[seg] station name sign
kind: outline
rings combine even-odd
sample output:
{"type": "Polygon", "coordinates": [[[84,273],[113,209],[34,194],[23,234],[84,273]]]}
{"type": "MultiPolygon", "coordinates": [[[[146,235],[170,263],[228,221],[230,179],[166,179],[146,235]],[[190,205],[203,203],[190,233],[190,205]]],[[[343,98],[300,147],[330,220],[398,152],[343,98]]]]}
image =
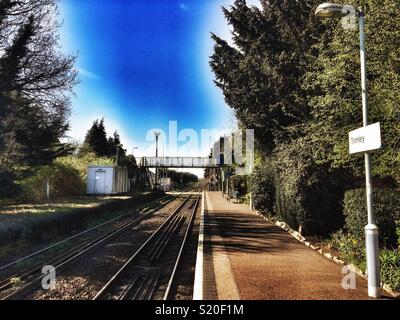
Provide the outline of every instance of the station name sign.
{"type": "Polygon", "coordinates": [[[381,135],[380,122],[364,127],[360,128],[349,133],[349,153],[352,154],[377,150],[381,148],[381,135]]]}

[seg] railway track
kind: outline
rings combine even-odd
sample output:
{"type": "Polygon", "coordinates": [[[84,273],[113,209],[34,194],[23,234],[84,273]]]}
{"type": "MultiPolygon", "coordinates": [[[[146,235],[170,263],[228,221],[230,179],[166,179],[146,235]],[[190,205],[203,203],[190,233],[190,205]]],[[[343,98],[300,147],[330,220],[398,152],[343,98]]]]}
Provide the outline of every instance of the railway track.
{"type": "Polygon", "coordinates": [[[175,197],[167,196],[150,203],[142,206],[136,209],[132,214],[119,216],[103,223],[99,225],[37,252],[19,260],[0,268],[0,271],[11,269],[26,260],[31,259],[35,256],[44,254],[61,244],[65,244],[69,241],[73,241],[68,248],[64,250],[60,253],[35,262],[30,267],[14,273],[10,273],[0,281],[0,293],[7,290],[12,292],[3,294],[2,300],[13,299],[18,299],[25,296],[29,292],[40,285],[42,279],[45,275],[41,273],[41,268],[45,265],[53,265],[58,272],[84,255],[86,253],[102,244],[106,243],[129,228],[139,223],[175,199],[175,197]],[[14,282],[16,278],[21,285],[15,288],[14,282]]]}
{"type": "MultiPolygon", "coordinates": [[[[141,246],[96,295],[92,300],[140,300],[161,299],[166,300],[170,298],[170,294],[181,259],[183,251],[188,239],[196,214],[201,195],[189,195],[181,205],[173,211],[166,221],[159,227],[145,243],[141,246]]],[[[199,186],[195,191],[200,190],[199,186]]]]}

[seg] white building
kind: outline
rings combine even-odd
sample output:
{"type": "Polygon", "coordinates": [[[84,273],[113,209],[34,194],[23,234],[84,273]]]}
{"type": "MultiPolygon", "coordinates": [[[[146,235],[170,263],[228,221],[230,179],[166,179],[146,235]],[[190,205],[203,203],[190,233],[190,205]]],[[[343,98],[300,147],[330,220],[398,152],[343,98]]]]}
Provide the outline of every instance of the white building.
{"type": "Polygon", "coordinates": [[[87,185],[87,194],[94,195],[108,195],[124,193],[128,192],[129,188],[128,169],[119,167],[111,166],[88,166],[87,185]]]}

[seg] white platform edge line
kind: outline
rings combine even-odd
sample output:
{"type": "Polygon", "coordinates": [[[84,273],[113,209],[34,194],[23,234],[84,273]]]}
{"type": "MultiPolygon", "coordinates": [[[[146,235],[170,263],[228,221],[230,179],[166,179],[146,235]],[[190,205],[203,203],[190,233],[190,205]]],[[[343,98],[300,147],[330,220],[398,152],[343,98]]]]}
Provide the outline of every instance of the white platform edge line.
{"type": "Polygon", "coordinates": [[[204,203],[205,199],[205,193],[203,190],[202,194],[201,211],[201,215],[199,232],[197,252],[196,260],[195,273],[194,283],[193,296],[193,300],[204,300],[203,293],[203,275],[204,247],[203,248],[204,240],[204,221],[205,207],[204,203]]]}
{"type": "Polygon", "coordinates": [[[201,192],[165,192],[166,195],[197,195],[201,194],[201,192]]]}

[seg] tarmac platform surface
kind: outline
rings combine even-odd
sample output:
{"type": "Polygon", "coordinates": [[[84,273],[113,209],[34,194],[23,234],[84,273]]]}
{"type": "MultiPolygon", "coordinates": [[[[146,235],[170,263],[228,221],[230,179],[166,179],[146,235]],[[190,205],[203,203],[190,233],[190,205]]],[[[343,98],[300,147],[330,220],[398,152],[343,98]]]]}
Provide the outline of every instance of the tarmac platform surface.
{"type": "Polygon", "coordinates": [[[229,202],[223,197],[221,192],[205,192],[204,207],[204,235],[202,252],[202,282],[201,295],[203,300],[250,300],[345,299],[368,299],[367,288],[367,280],[355,275],[356,283],[356,288],[345,290],[342,286],[342,281],[346,274],[341,272],[343,267],[328,260],[295,239],[284,230],[264,220],[252,212],[246,205],[229,202]]]}

